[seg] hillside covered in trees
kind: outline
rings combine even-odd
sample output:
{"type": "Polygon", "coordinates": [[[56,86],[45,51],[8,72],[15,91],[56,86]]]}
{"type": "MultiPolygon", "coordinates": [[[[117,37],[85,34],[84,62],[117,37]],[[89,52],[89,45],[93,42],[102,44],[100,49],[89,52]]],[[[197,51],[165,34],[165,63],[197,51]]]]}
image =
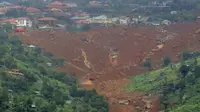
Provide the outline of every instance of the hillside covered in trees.
{"type": "MultiPolygon", "coordinates": [[[[125,90],[132,91],[144,91],[149,93],[158,94],[160,98],[160,102],[161,108],[164,112],[199,112],[200,110],[199,104],[200,102],[200,97],[199,93],[200,89],[200,59],[199,57],[200,53],[198,52],[187,52],[183,53],[181,58],[182,58],[181,62],[176,64],[170,64],[170,58],[164,59],[163,58],[163,62],[164,68],[146,73],[139,75],[131,77],[132,83],[127,86],[125,90]]],[[[150,60],[149,63],[151,63],[150,60]]]]}
{"type": "Polygon", "coordinates": [[[65,59],[58,59],[52,56],[52,54],[45,51],[36,46],[31,46],[25,45],[17,38],[19,37],[15,35],[11,37],[8,37],[8,33],[10,30],[9,24],[6,24],[0,28],[0,90],[0,111],[3,112],[108,112],[108,106],[107,102],[104,97],[97,94],[95,90],[87,90],[80,87],[77,83],[75,78],[64,73],[55,71],[55,67],[62,66],[65,59]]]}

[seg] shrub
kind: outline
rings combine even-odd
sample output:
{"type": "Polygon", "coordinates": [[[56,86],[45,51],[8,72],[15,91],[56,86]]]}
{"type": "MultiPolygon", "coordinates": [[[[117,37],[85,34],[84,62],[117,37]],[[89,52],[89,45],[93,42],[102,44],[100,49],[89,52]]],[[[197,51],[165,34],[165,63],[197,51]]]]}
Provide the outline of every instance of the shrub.
{"type": "Polygon", "coordinates": [[[152,67],[151,60],[148,58],[147,57],[143,64],[145,68],[146,66],[148,69],[152,69],[150,68],[152,67]]]}
{"type": "Polygon", "coordinates": [[[171,61],[170,57],[166,56],[168,57],[163,58],[163,65],[164,67],[168,66],[171,62],[171,61]]]}

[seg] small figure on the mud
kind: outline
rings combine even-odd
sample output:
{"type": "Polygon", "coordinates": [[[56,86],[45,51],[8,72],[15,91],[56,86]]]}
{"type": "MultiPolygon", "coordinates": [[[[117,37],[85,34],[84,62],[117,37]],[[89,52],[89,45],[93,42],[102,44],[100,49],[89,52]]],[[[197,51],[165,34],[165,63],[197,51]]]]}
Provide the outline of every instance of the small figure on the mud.
{"type": "Polygon", "coordinates": [[[100,91],[103,91],[104,89],[104,84],[101,84],[100,87],[100,91]]]}
{"type": "Polygon", "coordinates": [[[103,91],[104,89],[104,87],[100,87],[100,91],[103,91]]]}

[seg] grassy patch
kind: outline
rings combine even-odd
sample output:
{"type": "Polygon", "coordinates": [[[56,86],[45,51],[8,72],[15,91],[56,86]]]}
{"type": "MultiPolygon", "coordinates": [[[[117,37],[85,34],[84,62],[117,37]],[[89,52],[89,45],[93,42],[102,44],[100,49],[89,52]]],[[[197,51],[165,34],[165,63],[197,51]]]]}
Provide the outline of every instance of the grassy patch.
{"type": "Polygon", "coordinates": [[[161,72],[165,73],[167,78],[167,82],[171,82],[176,80],[177,79],[176,70],[172,70],[168,67],[158,70],[153,71],[148,73],[146,73],[132,77],[131,80],[131,81],[133,81],[124,88],[128,91],[150,91],[160,87],[160,86],[164,84],[165,78],[163,78],[160,74],[161,72]]]}
{"type": "MultiPolygon", "coordinates": [[[[131,83],[128,84],[125,88],[125,90],[130,91],[142,91],[146,92],[158,89],[163,85],[165,80],[167,79],[168,84],[169,83],[174,82],[176,81],[178,77],[177,77],[179,66],[180,68],[181,63],[178,63],[174,65],[173,69],[170,67],[169,66],[167,67],[161,68],[163,69],[156,70],[142,74],[131,77],[131,83]],[[165,75],[163,76],[159,75],[163,72],[165,75]],[[165,77],[167,78],[164,78],[165,77]]],[[[189,60],[188,60],[182,63],[186,64],[190,64],[194,62],[193,61],[195,60],[191,59],[189,60]]],[[[200,58],[198,58],[197,61],[198,61],[198,65],[200,65],[200,58]]]]}

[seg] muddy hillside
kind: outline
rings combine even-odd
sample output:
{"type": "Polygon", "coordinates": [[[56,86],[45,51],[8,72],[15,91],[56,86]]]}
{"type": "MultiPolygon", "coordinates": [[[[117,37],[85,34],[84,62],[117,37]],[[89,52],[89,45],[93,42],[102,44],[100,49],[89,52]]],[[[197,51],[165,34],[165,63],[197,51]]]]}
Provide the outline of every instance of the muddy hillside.
{"type": "Polygon", "coordinates": [[[193,23],[186,23],[167,26],[153,27],[148,27],[126,28],[121,27],[115,28],[103,28],[93,29],[88,32],[76,33],[71,33],[60,31],[46,32],[48,31],[32,31],[30,30],[22,34],[19,34],[21,39],[27,44],[31,44],[38,45],[46,50],[50,52],[54,55],[60,57],[64,57],[66,60],[64,68],[58,68],[58,71],[62,71],[66,72],[70,74],[75,74],[79,80],[82,85],[88,88],[94,87],[100,95],[101,94],[107,97],[110,102],[110,112],[121,112],[138,111],[142,112],[144,108],[149,111],[156,112],[157,110],[156,104],[158,100],[155,96],[144,96],[144,93],[136,92],[131,92],[131,93],[123,91],[123,87],[129,82],[129,76],[136,75],[147,70],[142,66],[142,62],[147,58],[150,58],[152,61],[154,69],[159,68],[162,63],[162,58],[166,56],[170,56],[174,62],[178,61],[181,52],[189,50],[190,51],[200,51],[200,24],[195,22],[193,23]],[[152,106],[150,106],[146,102],[151,101],[152,106]],[[145,108],[146,105],[149,108],[145,108]]]}

